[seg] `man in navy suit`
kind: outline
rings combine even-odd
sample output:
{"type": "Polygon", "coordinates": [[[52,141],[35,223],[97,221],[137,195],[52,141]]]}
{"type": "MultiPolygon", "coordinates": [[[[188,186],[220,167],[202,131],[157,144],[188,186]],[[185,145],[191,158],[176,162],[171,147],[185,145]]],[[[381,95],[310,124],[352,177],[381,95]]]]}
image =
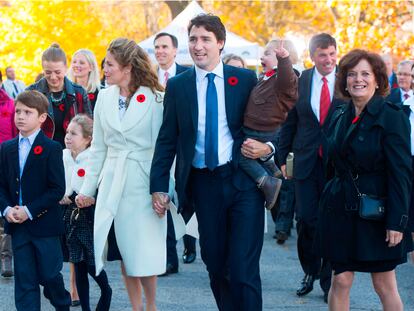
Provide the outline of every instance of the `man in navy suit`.
{"type": "Polygon", "coordinates": [[[17,96],[15,110],[15,122],[19,132],[19,136],[2,144],[0,154],[0,210],[7,221],[5,227],[6,232],[11,234],[14,257],[15,277],[15,299],[16,309],[20,311],[40,311],[40,285],[44,285],[44,293],[56,310],[68,311],[71,303],[70,293],[65,290],[61,272],[63,259],[59,237],[64,231],[61,208],[58,203],[65,193],[64,170],[62,156],[62,150],[59,144],[47,138],[40,129],[47,116],[48,100],[44,95],[36,91],[25,91],[17,96]]]}
{"type": "MultiPolygon", "coordinates": [[[[241,145],[244,139],[242,128],[244,111],[251,91],[257,80],[253,71],[225,65],[220,61],[220,55],[225,43],[226,35],[225,27],[217,16],[201,14],[192,19],[188,27],[189,39],[189,50],[195,67],[169,80],[164,100],[164,117],[157,141],[150,176],[150,191],[153,197],[153,208],[160,215],[164,214],[169,200],[168,193],[168,184],[171,166],[176,155],[176,189],[182,212],[186,213],[194,207],[198,221],[200,237],[201,256],[209,271],[210,285],[219,310],[262,310],[262,297],[259,267],[259,260],[263,242],[264,218],[264,198],[254,183],[238,166],[241,145]]],[[[262,151],[257,156],[263,156],[271,151],[267,144],[257,142],[256,147],[262,151]]],[[[246,154],[254,153],[258,150],[249,150],[246,154]]]]}
{"type": "Polygon", "coordinates": [[[314,245],[317,222],[319,201],[325,182],[323,159],[324,154],[324,131],[328,128],[330,116],[339,102],[334,96],[337,51],[335,39],[328,34],[323,33],[312,37],[309,47],[311,58],[315,65],[312,69],[303,71],[299,81],[299,97],[295,106],[289,113],[286,121],[281,130],[278,154],[282,172],[286,177],[286,158],[289,152],[294,151],[294,165],[293,172],[295,184],[296,211],[298,238],[297,244],[299,260],[305,275],[296,293],[299,297],[305,295],[313,290],[313,281],[320,277],[321,288],[324,292],[324,300],[327,301],[331,272],[329,265],[322,263],[320,255],[315,250],[314,245]]]}
{"type": "Polygon", "coordinates": [[[400,106],[402,106],[405,101],[413,97],[413,93],[412,86],[413,78],[412,74],[413,62],[409,60],[403,60],[398,64],[397,69],[397,78],[398,88],[392,88],[390,93],[386,99],[391,102],[400,106]]]}
{"type": "MultiPolygon", "coordinates": [[[[158,63],[158,71],[157,71],[160,84],[166,86],[168,79],[169,79],[189,69],[189,67],[185,67],[178,64],[175,61],[178,45],[178,40],[174,35],[164,32],[157,34],[154,39],[154,44],[155,56],[158,63]]],[[[178,272],[178,260],[176,246],[177,242],[175,236],[174,226],[170,212],[168,210],[167,215],[167,265],[165,275],[178,272]]],[[[183,236],[184,250],[182,257],[184,263],[192,263],[196,258],[196,239],[188,235],[183,236]]]]}

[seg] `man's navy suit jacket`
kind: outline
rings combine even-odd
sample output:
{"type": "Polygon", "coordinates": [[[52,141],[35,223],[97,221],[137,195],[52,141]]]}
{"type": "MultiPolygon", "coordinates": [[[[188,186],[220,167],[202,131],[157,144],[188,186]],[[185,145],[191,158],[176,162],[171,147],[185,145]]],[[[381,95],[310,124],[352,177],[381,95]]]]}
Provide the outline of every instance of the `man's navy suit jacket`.
{"type": "MultiPolygon", "coordinates": [[[[170,79],[169,78],[164,99],[164,111],[163,122],[157,139],[150,177],[150,192],[168,192],[170,169],[176,154],[176,189],[181,208],[187,208],[192,207],[191,192],[188,181],[195,152],[198,124],[198,107],[195,68],[192,68],[170,79]]],[[[234,186],[240,190],[247,190],[256,186],[254,181],[247,177],[241,169],[237,169],[238,161],[240,157],[240,148],[244,138],[242,129],[244,112],[251,89],[255,86],[257,79],[254,71],[224,65],[225,105],[227,121],[234,142],[232,154],[232,162],[234,170],[233,179],[234,186]]]]}
{"type": "Polygon", "coordinates": [[[27,219],[23,224],[16,224],[5,222],[5,232],[12,235],[17,226],[25,226],[29,234],[35,237],[43,237],[56,236],[64,233],[63,218],[62,208],[58,202],[63,198],[65,191],[65,179],[62,155],[62,149],[60,144],[47,138],[41,130],[35,139],[26,161],[21,178],[20,179],[18,144],[19,146],[19,136],[13,139],[5,142],[1,145],[0,154],[0,208],[2,215],[7,206],[13,207],[19,204],[19,193],[22,192],[22,205],[26,205],[34,220],[27,219]]]}

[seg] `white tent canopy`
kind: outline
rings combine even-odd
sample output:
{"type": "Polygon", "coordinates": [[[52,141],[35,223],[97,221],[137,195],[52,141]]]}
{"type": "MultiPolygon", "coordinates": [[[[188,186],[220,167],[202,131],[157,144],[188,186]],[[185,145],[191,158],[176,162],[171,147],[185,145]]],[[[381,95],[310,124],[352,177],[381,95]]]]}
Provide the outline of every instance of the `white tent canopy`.
{"type": "MultiPolygon", "coordinates": [[[[197,15],[202,13],[206,13],[197,2],[194,0],[166,27],[159,32],[166,32],[172,34],[177,37],[178,41],[177,57],[176,58],[177,63],[188,65],[193,63],[188,50],[188,34],[187,27],[191,19],[197,15]]],[[[243,57],[246,61],[248,65],[257,65],[260,57],[260,48],[258,44],[249,41],[231,32],[227,31],[226,36],[226,43],[222,55],[233,53],[243,57]]],[[[155,34],[138,44],[149,54],[149,55],[153,61],[155,61],[154,46],[153,41],[154,43],[155,34]]]]}

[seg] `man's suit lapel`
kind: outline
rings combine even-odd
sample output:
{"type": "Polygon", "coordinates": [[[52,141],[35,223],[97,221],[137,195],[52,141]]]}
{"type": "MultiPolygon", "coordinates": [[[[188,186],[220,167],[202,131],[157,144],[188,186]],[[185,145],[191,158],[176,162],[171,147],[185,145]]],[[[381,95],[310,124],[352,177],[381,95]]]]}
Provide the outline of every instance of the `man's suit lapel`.
{"type": "Polygon", "coordinates": [[[191,117],[194,131],[197,131],[198,125],[198,102],[196,84],[196,77],[195,68],[193,67],[182,74],[186,77],[186,82],[183,87],[188,100],[186,101],[188,102],[190,107],[189,108],[191,113],[191,117]]]}
{"type": "Polygon", "coordinates": [[[42,131],[40,131],[38,135],[36,137],[33,143],[30,151],[27,158],[23,169],[23,173],[22,176],[32,167],[33,167],[35,157],[40,157],[44,151],[46,147],[44,143],[44,135],[42,131]]]}
{"type": "Polygon", "coordinates": [[[308,109],[308,111],[312,116],[313,119],[316,124],[319,124],[319,121],[312,108],[311,98],[312,96],[313,76],[315,71],[315,67],[311,70],[309,75],[305,81],[304,94],[304,98],[306,98],[308,103],[308,105],[306,105],[306,109],[308,109]]]}
{"type": "Polygon", "coordinates": [[[11,148],[9,155],[12,160],[13,164],[13,169],[16,177],[17,175],[17,178],[20,174],[19,159],[18,147],[19,149],[19,136],[15,137],[17,138],[14,138],[12,143],[11,148]]]}
{"type": "Polygon", "coordinates": [[[234,69],[230,66],[224,65],[223,67],[224,79],[225,101],[225,108],[226,112],[227,124],[229,125],[229,129],[231,124],[234,124],[232,117],[236,115],[235,114],[233,110],[234,108],[234,104],[235,96],[238,92],[234,92],[234,88],[237,87],[237,83],[234,85],[230,85],[229,80],[229,79],[235,77],[237,80],[237,78],[234,74],[234,69]]]}

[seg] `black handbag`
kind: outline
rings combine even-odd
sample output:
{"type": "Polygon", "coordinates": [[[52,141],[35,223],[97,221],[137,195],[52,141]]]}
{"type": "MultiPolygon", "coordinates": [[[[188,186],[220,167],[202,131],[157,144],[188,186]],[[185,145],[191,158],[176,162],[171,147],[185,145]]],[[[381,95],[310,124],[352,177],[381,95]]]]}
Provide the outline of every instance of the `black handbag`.
{"type": "Polygon", "coordinates": [[[359,216],[363,219],[369,220],[380,221],[384,219],[385,215],[385,211],[386,199],[376,196],[368,194],[364,194],[360,192],[355,182],[356,178],[352,178],[352,174],[350,174],[355,188],[357,192],[359,200],[359,204],[358,208],[359,212],[359,216]]]}

